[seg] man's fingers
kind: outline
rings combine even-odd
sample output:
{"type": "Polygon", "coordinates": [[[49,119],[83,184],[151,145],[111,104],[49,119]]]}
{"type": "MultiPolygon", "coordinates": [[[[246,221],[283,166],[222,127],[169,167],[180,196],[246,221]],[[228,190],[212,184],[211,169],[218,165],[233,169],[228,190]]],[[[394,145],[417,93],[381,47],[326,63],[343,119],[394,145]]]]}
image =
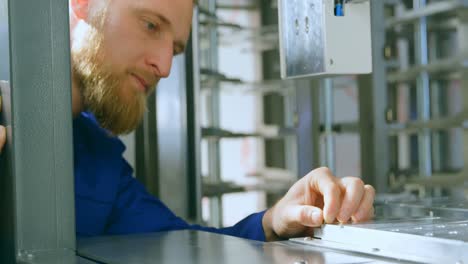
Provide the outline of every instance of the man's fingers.
{"type": "Polygon", "coordinates": [[[341,189],[335,178],[331,172],[328,168],[320,168],[312,171],[311,182],[311,188],[321,193],[323,197],[324,207],[323,212],[323,216],[326,223],[333,223],[338,213],[341,206],[341,189]]]}
{"type": "Polygon", "coordinates": [[[364,185],[364,195],[362,199],[359,207],[355,214],[353,216],[353,220],[357,222],[360,222],[368,220],[373,217],[374,213],[373,202],[374,202],[375,194],[375,190],[372,186],[368,185],[364,185]]]}
{"type": "Polygon", "coordinates": [[[347,177],[341,179],[341,183],[343,187],[343,196],[344,196],[342,201],[341,206],[337,219],[338,221],[343,223],[347,222],[350,218],[358,209],[361,203],[361,201],[364,195],[365,190],[363,181],[361,179],[353,177],[347,177]]]}
{"type": "Polygon", "coordinates": [[[318,208],[313,206],[303,205],[297,205],[295,206],[290,206],[287,210],[285,215],[287,219],[287,224],[298,224],[303,226],[312,227],[317,227],[323,224],[323,215],[322,210],[318,208]]]}
{"type": "Polygon", "coordinates": [[[0,153],[1,153],[6,142],[6,130],[4,126],[0,126],[0,153]]]}

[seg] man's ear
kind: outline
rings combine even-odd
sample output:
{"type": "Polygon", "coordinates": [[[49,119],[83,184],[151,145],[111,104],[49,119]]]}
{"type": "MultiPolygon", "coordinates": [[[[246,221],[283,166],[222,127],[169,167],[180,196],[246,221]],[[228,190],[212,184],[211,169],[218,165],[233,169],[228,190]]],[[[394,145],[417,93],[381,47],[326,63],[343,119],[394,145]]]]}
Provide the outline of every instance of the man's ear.
{"type": "Polygon", "coordinates": [[[88,16],[89,4],[89,0],[71,0],[70,2],[71,8],[73,11],[73,12],[78,19],[81,19],[86,20],[88,16]]]}

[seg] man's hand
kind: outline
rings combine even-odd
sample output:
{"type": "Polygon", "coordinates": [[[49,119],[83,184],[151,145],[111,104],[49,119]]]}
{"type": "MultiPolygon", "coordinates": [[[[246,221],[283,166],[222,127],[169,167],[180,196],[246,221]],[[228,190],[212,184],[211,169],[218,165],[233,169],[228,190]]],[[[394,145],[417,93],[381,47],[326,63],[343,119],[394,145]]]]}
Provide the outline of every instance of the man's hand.
{"type": "Polygon", "coordinates": [[[353,177],[348,177],[340,179],[333,176],[331,172],[327,167],[314,170],[294,184],[283,198],[273,207],[266,212],[262,220],[263,227],[267,241],[271,241],[288,238],[313,235],[312,227],[318,227],[324,223],[332,223],[336,220],[343,223],[348,222],[350,219],[355,222],[360,222],[368,220],[373,217],[374,213],[373,203],[375,195],[375,191],[373,187],[369,185],[365,185],[361,179],[353,177]]]}
{"type": "MultiPolygon", "coordinates": [[[[6,142],[6,129],[5,127],[0,125],[0,153],[1,153],[6,142]]],[[[0,97],[0,110],[1,112],[2,100],[1,95],[0,97]]]]}

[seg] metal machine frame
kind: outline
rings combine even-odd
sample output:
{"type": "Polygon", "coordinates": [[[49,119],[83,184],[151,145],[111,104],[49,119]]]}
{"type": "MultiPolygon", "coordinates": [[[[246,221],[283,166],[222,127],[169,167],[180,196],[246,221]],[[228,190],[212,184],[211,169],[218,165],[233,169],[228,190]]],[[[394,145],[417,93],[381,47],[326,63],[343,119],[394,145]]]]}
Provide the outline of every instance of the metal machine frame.
{"type": "Polygon", "coordinates": [[[7,126],[8,141],[1,158],[0,203],[2,214],[0,225],[1,234],[0,253],[3,263],[52,263],[76,262],[80,260],[75,255],[74,179],[73,175],[71,91],[68,1],[52,1],[0,0],[1,55],[2,61],[0,66],[4,81],[0,84],[3,96],[2,123],[7,126]]]}

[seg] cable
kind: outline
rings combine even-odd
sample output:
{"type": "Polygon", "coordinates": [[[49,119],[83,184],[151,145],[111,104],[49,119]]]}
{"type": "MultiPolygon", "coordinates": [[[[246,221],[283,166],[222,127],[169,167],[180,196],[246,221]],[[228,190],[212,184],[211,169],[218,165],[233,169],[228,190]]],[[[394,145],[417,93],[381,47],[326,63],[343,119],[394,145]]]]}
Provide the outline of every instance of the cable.
{"type": "Polygon", "coordinates": [[[335,16],[344,16],[344,8],[345,0],[335,0],[335,6],[334,10],[335,16]]]}

